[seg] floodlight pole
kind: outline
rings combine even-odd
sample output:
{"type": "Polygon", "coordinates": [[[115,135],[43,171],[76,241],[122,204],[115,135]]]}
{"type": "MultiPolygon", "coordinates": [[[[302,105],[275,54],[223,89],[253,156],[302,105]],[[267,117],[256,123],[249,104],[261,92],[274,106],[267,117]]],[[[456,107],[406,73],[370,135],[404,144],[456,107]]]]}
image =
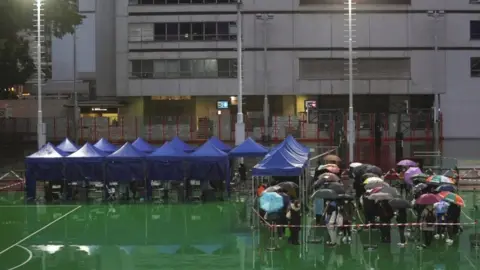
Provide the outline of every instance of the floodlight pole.
{"type": "Polygon", "coordinates": [[[263,105],[265,136],[266,134],[267,140],[270,136],[269,127],[269,115],[270,109],[269,111],[268,84],[268,62],[267,58],[268,46],[268,22],[274,19],[274,14],[256,14],[256,18],[262,22],[263,46],[263,67],[264,71],[263,78],[264,101],[263,105]]]}
{"type": "Polygon", "coordinates": [[[42,56],[41,52],[42,48],[42,35],[41,31],[42,27],[42,19],[41,15],[42,9],[42,4],[43,0],[36,0],[35,4],[36,6],[36,17],[37,25],[36,34],[37,38],[36,43],[37,49],[36,53],[37,53],[37,104],[38,108],[37,115],[37,145],[39,150],[46,142],[45,133],[45,129],[43,123],[42,100],[42,56]]]}
{"type": "Polygon", "coordinates": [[[238,145],[242,143],[245,139],[245,127],[243,111],[243,58],[242,29],[242,16],[241,12],[242,4],[241,0],[237,2],[237,37],[237,73],[238,91],[237,106],[238,110],[237,115],[237,121],[235,125],[235,144],[238,145]]]}
{"type": "Polygon", "coordinates": [[[445,12],[441,10],[433,10],[426,12],[428,16],[434,19],[434,67],[432,70],[432,85],[434,97],[433,115],[434,139],[434,150],[437,154],[435,165],[441,167],[440,150],[440,121],[439,117],[440,111],[440,88],[439,90],[437,75],[435,71],[437,69],[439,56],[438,53],[438,25],[439,19],[445,16],[445,12]]]}
{"type": "MultiPolygon", "coordinates": [[[[76,41],[77,43],[77,28],[75,25],[73,35],[73,87],[74,109],[74,115],[73,113],[74,120],[73,124],[74,128],[74,139],[77,146],[79,142],[78,133],[79,110],[78,103],[78,93],[76,88],[77,78],[77,46],[76,41]]],[[[75,1],[76,5],[76,11],[79,12],[78,4],[79,6],[78,0],[75,1]]]]}
{"type": "Polygon", "coordinates": [[[348,0],[348,54],[349,86],[349,92],[348,125],[348,131],[347,135],[349,148],[349,162],[354,162],[354,154],[355,132],[355,127],[353,101],[353,50],[352,17],[352,0],[348,0]]]}

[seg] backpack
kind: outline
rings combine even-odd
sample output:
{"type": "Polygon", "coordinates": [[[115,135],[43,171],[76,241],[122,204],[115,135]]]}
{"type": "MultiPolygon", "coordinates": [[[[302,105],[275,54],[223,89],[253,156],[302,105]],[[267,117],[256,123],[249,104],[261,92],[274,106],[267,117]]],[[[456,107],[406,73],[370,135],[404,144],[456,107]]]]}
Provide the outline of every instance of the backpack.
{"type": "Polygon", "coordinates": [[[433,211],[429,210],[427,210],[428,212],[425,217],[425,222],[428,223],[435,223],[436,221],[436,217],[433,211]]]}

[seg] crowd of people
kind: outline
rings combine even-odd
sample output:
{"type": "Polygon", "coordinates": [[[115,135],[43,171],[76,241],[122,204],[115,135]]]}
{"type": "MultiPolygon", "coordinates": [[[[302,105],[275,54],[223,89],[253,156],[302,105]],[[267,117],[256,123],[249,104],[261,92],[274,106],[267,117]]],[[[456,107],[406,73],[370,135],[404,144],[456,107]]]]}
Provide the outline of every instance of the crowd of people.
{"type": "Polygon", "coordinates": [[[398,245],[403,248],[408,242],[409,237],[415,239],[419,249],[428,248],[435,239],[443,239],[451,246],[456,235],[463,230],[460,225],[446,226],[441,223],[459,223],[463,201],[456,193],[457,178],[440,175],[422,173],[417,164],[411,161],[399,163],[397,169],[384,174],[381,169],[373,165],[356,163],[351,163],[348,169],[341,170],[337,163],[320,165],[315,172],[314,180],[309,191],[312,195],[309,200],[299,201],[294,194],[298,194],[298,186],[290,182],[270,183],[272,185],[262,184],[258,187],[257,195],[260,199],[266,192],[277,192],[283,199],[283,207],[278,211],[270,211],[260,208],[260,215],[264,221],[276,226],[279,239],[283,238],[286,230],[290,230],[289,242],[294,245],[299,243],[299,230],[309,228],[314,235],[326,229],[329,238],[326,244],[332,247],[341,244],[347,244],[351,242],[355,226],[348,226],[356,223],[371,224],[361,227],[367,230],[379,230],[382,243],[391,243],[392,222],[398,230],[400,241],[398,245]],[[301,219],[302,213],[308,214],[308,219],[301,219]],[[300,224],[304,221],[309,224],[300,224]]]}

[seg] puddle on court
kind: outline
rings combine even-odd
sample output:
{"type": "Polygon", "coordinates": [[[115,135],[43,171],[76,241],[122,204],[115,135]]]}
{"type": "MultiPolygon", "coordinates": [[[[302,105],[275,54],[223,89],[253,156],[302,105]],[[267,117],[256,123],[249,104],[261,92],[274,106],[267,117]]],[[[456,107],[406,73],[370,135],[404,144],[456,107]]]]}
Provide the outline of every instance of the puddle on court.
{"type": "MultiPolygon", "coordinates": [[[[268,233],[249,230],[239,215],[244,210],[240,204],[219,204],[215,205],[162,206],[144,205],[99,206],[84,206],[29,238],[21,244],[0,255],[0,269],[9,269],[27,261],[25,265],[16,269],[46,269],[93,270],[129,269],[142,270],[165,269],[266,269],[283,269],[287,270],[308,269],[386,269],[390,270],[411,269],[471,269],[479,260],[476,255],[480,253],[471,248],[468,238],[473,232],[473,227],[467,228],[458,241],[452,246],[446,246],[444,241],[437,240],[429,249],[418,251],[413,242],[403,249],[397,247],[398,235],[396,229],[392,229],[392,244],[379,244],[377,231],[372,234],[372,243],[378,244],[378,248],[371,252],[364,250],[364,244],[368,244],[369,236],[367,231],[354,235],[352,244],[330,248],[322,244],[308,244],[304,253],[302,247],[289,245],[285,240],[281,241],[279,250],[268,251],[269,244],[268,233]],[[27,262],[29,255],[25,248],[33,254],[27,262]]],[[[9,238],[12,242],[7,243],[5,238],[0,238],[0,252],[20,239],[26,237],[75,207],[49,207],[1,208],[0,229],[11,229],[9,238]]],[[[7,234],[3,231],[2,236],[7,234]]]]}

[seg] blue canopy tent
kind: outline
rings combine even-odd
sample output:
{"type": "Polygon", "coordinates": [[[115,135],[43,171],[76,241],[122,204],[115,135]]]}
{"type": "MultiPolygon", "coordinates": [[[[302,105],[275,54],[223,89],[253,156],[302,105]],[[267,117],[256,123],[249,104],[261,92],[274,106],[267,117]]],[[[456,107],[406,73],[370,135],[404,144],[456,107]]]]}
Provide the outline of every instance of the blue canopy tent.
{"type": "Polygon", "coordinates": [[[31,155],[27,156],[25,161],[26,165],[26,196],[28,200],[35,199],[36,194],[36,181],[41,180],[60,181],[64,179],[64,158],[67,154],[50,143],[47,143],[37,152],[31,155]]]}
{"type": "Polygon", "coordinates": [[[65,153],[72,153],[76,152],[79,148],[77,145],[67,138],[65,138],[58,146],[57,144],[57,148],[65,153]]]}
{"type": "Polygon", "coordinates": [[[255,176],[300,176],[303,170],[308,163],[308,157],[305,155],[300,155],[296,153],[294,149],[287,145],[283,145],[285,146],[278,148],[272,153],[257,164],[252,170],[252,174],[255,176]]]}
{"type": "Polygon", "coordinates": [[[88,181],[88,182],[97,180],[103,182],[104,180],[104,163],[107,153],[101,151],[96,148],[92,145],[87,142],[84,146],[74,153],[65,158],[65,174],[68,181],[88,181]]]}
{"type": "Polygon", "coordinates": [[[183,151],[189,153],[193,152],[195,148],[189,145],[180,139],[179,137],[175,136],[170,142],[175,149],[183,151]]]}
{"type": "Polygon", "coordinates": [[[214,146],[214,144],[209,140],[199,147],[193,153],[189,155],[190,167],[189,178],[198,180],[203,181],[223,181],[225,180],[227,192],[229,192],[230,181],[229,164],[229,159],[227,154],[223,151],[214,146]]]}
{"type": "Polygon", "coordinates": [[[129,182],[135,180],[137,181],[145,179],[145,154],[139,151],[127,142],[119,149],[113,153],[106,157],[106,182],[129,182]]]}
{"type": "Polygon", "coordinates": [[[183,180],[185,175],[185,166],[184,162],[187,158],[190,155],[186,153],[175,148],[172,143],[165,143],[164,145],[156,150],[151,154],[147,156],[148,172],[149,179],[160,180],[183,180]]]}
{"type": "Polygon", "coordinates": [[[249,137],[244,142],[237,146],[228,153],[229,156],[234,157],[261,157],[265,156],[268,153],[269,149],[259,144],[249,137]]]}
{"type": "Polygon", "coordinates": [[[138,151],[146,153],[152,153],[156,149],[147,142],[140,137],[138,137],[132,144],[132,146],[136,148],[138,151]]]}
{"type": "Polygon", "coordinates": [[[101,138],[98,142],[93,145],[96,148],[103,152],[108,153],[112,153],[118,150],[118,147],[117,147],[109,142],[107,139],[101,138]]]}
{"type": "Polygon", "coordinates": [[[299,148],[300,149],[302,149],[302,151],[308,154],[310,153],[310,148],[306,146],[305,146],[300,143],[291,135],[290,135],[284,140],[288,143],[299,148]]]}
{"type": "Polygon", "coordinates": [[[229,152],[232,148],[232,147],[226,144],[216,137],[214,136],[207,141],[209,142],[214,146],[222,151],[227,152],[229,152]]]}

